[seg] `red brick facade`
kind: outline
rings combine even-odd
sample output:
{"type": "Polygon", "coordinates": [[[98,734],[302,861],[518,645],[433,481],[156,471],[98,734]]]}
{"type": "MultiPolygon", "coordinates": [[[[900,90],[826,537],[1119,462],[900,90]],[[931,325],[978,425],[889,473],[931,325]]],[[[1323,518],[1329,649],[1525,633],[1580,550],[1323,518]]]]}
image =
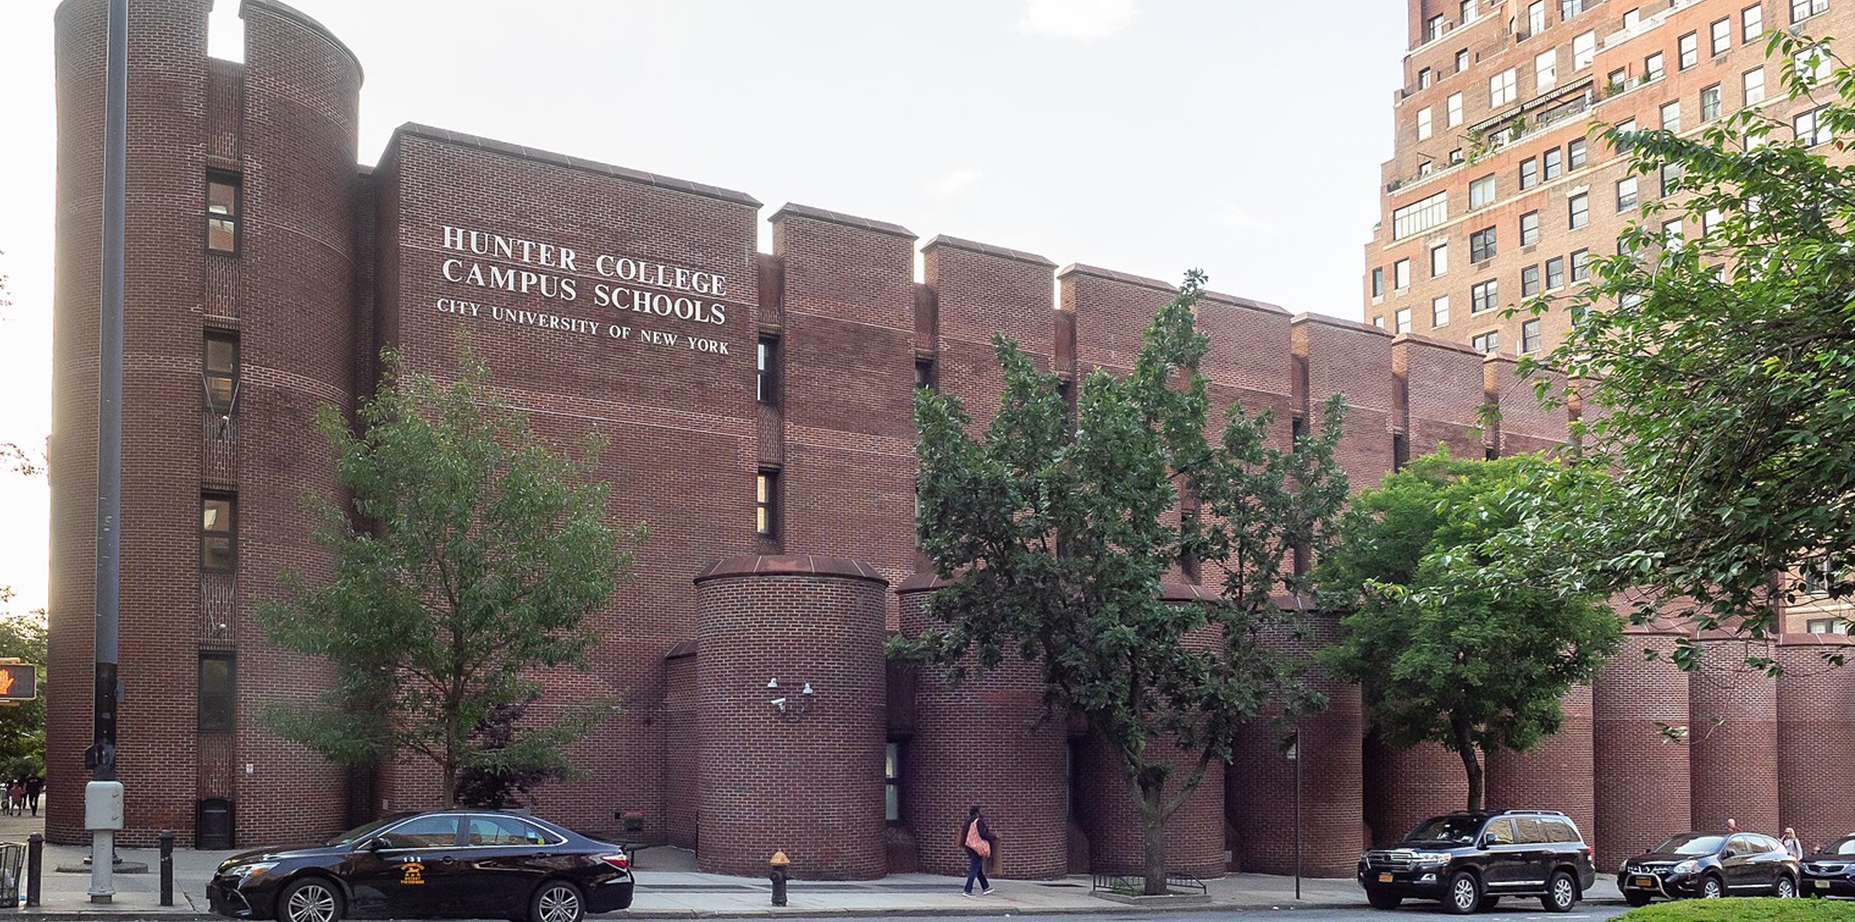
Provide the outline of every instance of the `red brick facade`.
{"type": "MultiPolygon", "coordinates": [[[[589,672],[545,676],[554,696],[607,695],[623,702],[575,751],[584,778],[542,790],[536,809],[580,828],[697,848],[705,868],[756,874],[776,847],[809,876],[872,877],[891,869],[958,870],[954,830],[972,802],[991,811],[1008,877],[1138,869],[1141,837],[1118,764],[1074,722],[1033,723],[1041,706],[1034,671],[1020,666],[962,685],[884,665],[885,633],[918,629],[930,579],[914,543],[912,395],[917,374],[966,401],[981,425],[995,412],[999,380],[988,339],[1002,330],[1067,381],[1126,370],[1167,283],[943,235],[923,245],[897,225],[791,204],[772,213],[772,254],[755,252],[760,202],[737,192],[414,124],[401,126],[373,170],[355,168],[360,66],[333,35],[276,0],[245,0],[245,63],[206,59],[207,0],[139,0],[133,3],[121,751],[131,845],[172,827],[190,844],[202,801],[229,801],[241,846],[319,837],[361,817],[435,803],[434,772],[413,760],[351,775],[264,730],[261,708],[312,699],[325,667],[266,645],[251,614],[289,568],[317,578],[329,564],[309,543],[305,494],[340,495],[311,419],[323,404],[347,411],[376,385],[378,350],[397,347],[409,369],[448,375],[463,341],[491,367],[493,388],[556,445],[605,440],[594,475],[612,484],[611,520],[651,525],[631,582],[595,618],[602,637],[589,672]],[[204,341],[237,338],[239,397],[223,412],[203,402],[204,341]],[[202,566],[202,501],[236,502],[235,567],[202,566]],[[204,719],[199,663],[226,655],[237,663],[231,728],[204,719]],[[208,248],[207,177],[239,185],[237,252],[208,248]],[[897,821],[884,824],[884,743],[896,745],[897,821]],[[765,399],[756,399],[759,342],[772,344],[765,399]],[[808,713],[777,712],[774,697],[797,708],[805,681],[815,686],[808,713]],[[756,475],[771,477],[770,504],[756,510],[756,475]]],[[[1798,673],[1798,705],[1778,705],[1769,684],[1726,673],[1731,690],[1621,661],[1573,705],[1568,732],[1537,755],[1492,766],[1493,788],[1518,805],[1568,808],[1604,850],[1626,849],[1685,823],[1690,809],[1651,815],[1634,794],[1644,776],[1693,785],[1692,819],[1822,831],[1849,824],[1809,760],[1855,746],[1849,709],[1816,706],[1855,694],[1855,672],[1798,673]],[[1693,741],[1665,746],[1654,723],[1686,724],[1692,700],[1693,741]],[[1702,715],[1730,717],[1709,733],[1702,715]]],[[[1212,342],[1203,367],[1217,401],[1273,410],[1279,445],[1327,394],[1344,393],[1350,408],[1340,457],[1358,488],[1441,443],[1460,455],[1554,447],[1566,437],[1566,417],[1534,408],[1510,364],[1442,343],[1214,293],[1197,312],[1212,342]],[[1482,430],[1482,407],[1500,407],[1500,426],[1482,430]]],[[[66,0],[58,11],[59,174],[52,492],[51,674],[88,675],[92,629],[103,0],[66,0]]],[[[1364,840],[1394,838],[1425,814],[1460,806],[1460,763],[1436,749],[1391,754],[1364,741],[1357,690],[1331,685],[1333,709],[1301,726],[1304,871],[1345,875],[1364,840]]],[[[1260,724],[1239,740],[1236,764],[1210,773],[1172,824],[1173,871],[1291,870],[1294,779],[1270,729],[1260,724]]],[[[61,682],[49,712],[50,839],[77,841],[91,707],[82,682],[61,682]]],[[[1203,591],[1175,572],[1179,598],[1203,591]]]]}

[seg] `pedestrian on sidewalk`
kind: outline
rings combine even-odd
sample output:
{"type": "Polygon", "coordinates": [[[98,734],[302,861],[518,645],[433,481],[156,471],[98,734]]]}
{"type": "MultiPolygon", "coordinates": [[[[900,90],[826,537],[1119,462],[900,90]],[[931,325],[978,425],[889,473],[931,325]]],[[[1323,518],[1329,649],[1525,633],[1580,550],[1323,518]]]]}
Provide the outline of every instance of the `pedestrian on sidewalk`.
{"type": "Polygon", "coordinates": [[[44,781],[37,772],[33,772],[25,779],[25,787],[28,804],[32,815],[36,818],[44,785],[44,781]]]}
{"type": "Polygon", "coordinates": [[[1781,841],[1787,853],[1792,858],[1800,861],[1803,857],[1803,851],[1799,837],[1793,827],[1785,827],[1781,841]]]}
{"type": "Polygon", "coordinates": [[[1741,830],[1735,818],[1728,818],[1726,827],[1728,834],[1738,834],[1741,830]]]}
{"type": "Polygon", "coordinates": [[[984,861],[992,852],[993,835],[984,820],[980,806],[975,805],[970,808],[969,817],[962,828],[960,842],[969,857],[969,870],[963,895],[967,897],[974,897],[973,887],[976,880],[984,896],[994,892],[984,872],[984,861]]]}
{"type": "Polygon", "coordinates": [[[15,778],[9,784],[7,790],[7,798],[10,808],[9,812],[16,816],[23,816],[25,812],[25,801],[26,797],[24,784],[21,779],[15,778]]]}

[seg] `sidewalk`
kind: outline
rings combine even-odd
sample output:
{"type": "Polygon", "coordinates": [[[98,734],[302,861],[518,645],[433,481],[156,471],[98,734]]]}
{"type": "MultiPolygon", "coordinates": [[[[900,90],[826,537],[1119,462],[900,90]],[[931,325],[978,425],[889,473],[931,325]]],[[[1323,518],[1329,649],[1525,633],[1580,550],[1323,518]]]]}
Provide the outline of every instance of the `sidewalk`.
{"type": "MultiPolygon", "coordinates": [[[[1054,881],[995,881],[993,895],[968,899],[961,895],[963,879],[922,874],[899,874],[872,881],[792,881],[788,907],[772,907],[768,880],[707,874],[695,870],[692,852],[655,846],[635,853],[638,882],[633,908],[604,918],[668,918],[799,917],[862,915],[995,916],[999,915],[1127,913],[1146,910],[1224,912],[1237,910],[1364,907],[1363,894],[1353,880],[1303,880],[1301,901],[1295,902],[1293,878],[1244,874],[1207,881],[1209,902],[1191,905],[1131,906],[1090,895],[1090,877],[1076,876],[1054,881]]],[[[121,849],[120,858],[146,863],[148,874],[115,874],[113,902],[104,904],[90,902],[88,873],[55,873],[56,866],[80,867],[88,848],[46,845],[41,907],[20,910],[19,916],[50,920],[154,919],[181,922],[212,919],[204,897],[204,887],[220,862],[234,852],[175,849],[175,906],[158,906],[159,876],[158,852],[147,849],[121,849]]],[[[29,833],[43,829],[41,820],[0,816],[0,841],[23,842],[29,833]]],[[[1622,902],[1613,881],[1602,877],[1586,898],[1598,902],[1622,902]]]]}

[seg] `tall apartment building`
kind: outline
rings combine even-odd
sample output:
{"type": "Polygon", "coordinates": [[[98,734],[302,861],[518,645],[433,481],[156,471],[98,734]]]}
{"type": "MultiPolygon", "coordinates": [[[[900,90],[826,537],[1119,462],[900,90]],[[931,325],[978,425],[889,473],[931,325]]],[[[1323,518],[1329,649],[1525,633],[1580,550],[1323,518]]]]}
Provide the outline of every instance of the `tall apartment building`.
{"type": "MultiPolygon", "coordinates": [[[[1502,317],[1503,307],[1584,282],[1592,259],[1614,253],[1623,230],[1641,218],[1641,206],[1666,194],[1666,176],[1635,176],[1591,129],[1594,122],[1697,134],[1710,122],[1747,106],[1760,106],[1803,138],[1827,139],[1817,128],[1813,101],[1786,99],[1780,68],[1795,64],[1765,57],[1772,30],[1840,38],[1855,33],[1854,0],[1409,0],[1409,50],[1404,57],[1403,84],[1395,93],[1395,156],[1383,166],[1381,218],[1366,249],[1363,319],[1379,328],[1464,343],[1483,353],[1522,354],[1550,350],[1563,341],[1573,319],[1566,310],[1502,317]]],[[[1807,602],[1787,612],[1787,630],[1816,633],[1846,631],[1846,606],[1812,595],[1813,579],[1801,580],[1807,602]]],[[[1664,213],[1657,219],[1682,232],[1680,215],[1664,213]]]]}

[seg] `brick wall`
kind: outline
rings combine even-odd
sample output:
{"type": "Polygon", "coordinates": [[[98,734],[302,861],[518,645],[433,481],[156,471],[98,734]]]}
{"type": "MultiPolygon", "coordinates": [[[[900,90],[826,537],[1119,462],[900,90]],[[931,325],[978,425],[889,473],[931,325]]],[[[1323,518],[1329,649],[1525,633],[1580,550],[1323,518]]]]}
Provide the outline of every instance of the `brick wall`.
{"type": "Polygon", "coordinates": [[[1398,841],[1427,817],[1463,809],[1467,802],[1467,779],[1460,757],[1439,744],[1427,743],[1406,749],[1396,749],[1385,744],[1375,736],[1367,736],[1363,758],[1365,783],[1363,806],[1367,834],[1375,846],[1383,846],[1398,841]]]}
{"type": "Polygon", "coordinates": [[[1599,676],[1593,687],[1593,738],[1596,830],[1584,830],[1588,840],[1596,846],[1600,870],[1648,850],[1674,831],[1686,829],[1691,821],[1689,747],[1686,741],[1670,738],[1663,728],[1689,727],[1689,674],[1677,669],[1670,658],[1676,647],[1677,635],[1645,628],[1628,628],[1618,654],[1599,676]],[[1658,656],[1652,661],[1645,656],[1652,649],[1658,656]]]}
{"type": "Polygon", "coordinates": [[[1807,851],[1855,829],[1855,807],[1837,770],[1855,765],[1855,672],[1827,661],[1827,656],[1855,653],[1855,642],[1842,635],[1784,635],[1777,648],[1777,659],[1785,669],[1777,684],[1779,824],[1795,828],[1807,851]]]}
{"type": "Polygon", "coordinates": [[[1595,826],[1593,732],[1593,692],[1589,686],[1577,686],[1559,700],[1565,719],[1559,731],[1543,739],[1535,749],[1524,753],[1501,751],[1489,754],[1486,763],[1486,801],[1489,808],[1545,808],[1561,810],[1570,816],[1586,836],[1592,836],[1595,826]]]}
{"type": "Polygon", "coordinates": [[[1736,819],[1743,830],[1768,832],[1780,828],[1779,794],[1777,683],[1744,664],[1748,655],[1770,655],[1772,651],[1733,639],[1705,640],[1702,667],[1690,677],[1690,757],[1692,793],[1691,829],[1723,829],[1729,818],[1736,819]]]}

